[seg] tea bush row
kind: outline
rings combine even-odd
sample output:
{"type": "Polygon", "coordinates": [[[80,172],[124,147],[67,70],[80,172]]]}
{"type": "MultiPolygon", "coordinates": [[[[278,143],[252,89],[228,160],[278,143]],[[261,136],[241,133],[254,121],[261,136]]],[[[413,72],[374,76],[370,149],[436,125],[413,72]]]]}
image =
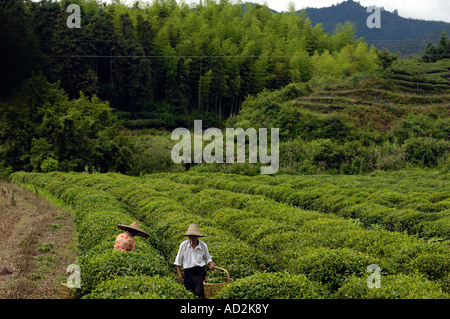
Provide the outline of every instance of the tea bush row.
{"type": "MultiPolygon", "coordinates": [[[[322,282],[334,291],[352,275],[364,275],[367,264],[376,263],[382,265],[385,272],[416,272],[419,267],[405,266],[405,262],[414,263],[417,256],[428,252],[431,257],[436,257],[443,251],[448,254],[448,250],[438,245],[429,245],[405,235],[364,229],[351,222],[327,215],[313,212],[308,212],[260,197],[224,191],[188,186],[181,188],[164,179],[153,178],[145,179],[139,179],[141,188],[151,193],[157,188],[162,190],[158,196],[166,196],[165,202],[179,212],[187,208],[191,215],[197,214],[197,222],[208,225],[215,221],[217,226],[230,232],[236,237],[261,251],[271,259],[266,261],[266,265],[273,271],[287,269],[294,273],[307,273],[311,279],[322,282]],[[371,234],[366,241],[361,241],[357,247],[362,251],[355,251],[355,247],[346,244],[355,242],[356,235],[363,237],[367,233],[371,234]],[[285,244],[283,252],[282,244],[276,247],[267,244],[272,241],[280,242],[284,234],[293,234],[285,244]],[[366,249],[377,243],[378,251],[370,251],[366,249]],[[181,206],[173,203],[172,199],[181,200],[181,206]],[[390,247],[385,247],[386,240],[390,240],[390,247]],[[247,209],[256,209],[258,213],[252,211],[247,209]],[[325,232],[324,236],[316,235],[325,232]]],[[[445,258],[435,258],[435,262],[440,263],[445,265],[445,258]]],[[[449,274],[445,270],[439,273],[439,279],[449,274]]],[[[174,244],[174,253],[177,248],[174,244]]],[[[209,230],[214,232],[215,228],[209,230]]]]}
{"type": "MultiPolygon", "coordinates": [[[[175,257],[183,233],[190,222],[200,223],[203,231],[209,235],[205,239],[216,262],[228,269],[237,282],[257,273],[260,265],[273,272],[286,270],[293,274],[306,275],[308,280],[323,288],[321,297],[340,289],[352,278],[365,278],[365,267],[372,262],[380,265],[384,274],[403,274],[407,277],[421,271],[430,280],[436,280],[441,286],[435,285],[434,295],[443,295],[441,288],[448,289],[448,249],[436,243],[429,243],[401,234],[374,229],[365,229],[349,220],[344,220],[331,214],[305,211],[264,197],[211,189],[206,184],[184,185],[175,183],[158,175],[142,178],[132,178],[117,174],[66,174],[59,176],[69,180],[72,185],[87,185],[98,195],[104,190],[111,196],[122,201],[117,207],[127,207],[133,212],[133,216],[143,222],[154,234],[154,241],[166,260],[172,261],[175,257]],[[438,265],[437,271],[431,265],[438,265]]],[[[282,298],[284,291],[273,296],[282,298]]],[[[103,282],[108,279],[100,278],[97,282],[103,282]]],[[[92,252],[97,250],[92,246],[92,252]]]]}
{"type": "MultiPolygon", "coordinates": [[[[178,183],[201,185],[212,188],[254,195],[262,195],[277,201],[293,205],[305,209],[336,214],[343,217],[357,219],[367,226],[377,224],[391,231],[406,231],[410,234],[416,234],[424,238],[439,237],[445,240],[450,240],[450,233],[448,227],[441,227],[442,224],[450,225],[450,188],[448,182],[441,181],[442,188],[438,188],[433,192],[415,192],[403,193],[387,189],[377,189],[368,186],[356,187],[323,181],[319,181],[312,177],[307,180],[294,180],[289,183],[283,178],[279,184],[272,185],[261,182],[277,180],[277,178],[262,178],[253,182],[250,177],[235,176],[218,173],[214,175],[194,173],[174,174],[160,174],[147,176],[165,177],[178,183]]],[[[415,183],[412,178],[410,183],[415,183]]]]}
{"type": "Polygon", "coordinates": [[[373,229],[365,229],[352,222],[331,215],[305,211],[256,196],[252,196],[224,191],[208,189],[185,197],[182,203],[193,213],[200,214],[204,217],[217,222],[220,227],[232,231],[235,236],[271,256],[276,257],[277,261],[272,260],[275,269],[287,269],[294,273],[306,273],[313,279],[328,284],[333,291],[351,275],[364,275],[366,266],[373,263],[381,265],[385,273],[413,273],[420,270],[432,280],[443,280],[444,288],[449,289],[444,279],[449,277],[450,250],[444,245],[429,243],[404,234],[373,229]],[[432,261],[438,271],[432,271],[433,267],[425,267],[432,261]]]}
{"type": "MultiPolygon", "coordinates": [[[[47,189],[55,196],[72,205],[80,254],[75,262],[80,266],[81,280],[81,289],[77,290],[77,296],[91,298],[107,298],[128,297],[139,298],[143,297],[141,290],[130,287],[125,294],[120,295],[117,291],[120,287],[116,287],[110,283],[123,276],[139,276],[140,280],[149,283],[144,293],[153,297],[168,298],[192,298],[192,294],[185,290],[183,286],[177,282],[164,258],[149,242],[155,241],[155,239],[146,240],[136,236],[137,251],[132,253],[117,253],[112,251],[116,236],[121,231],[117,228],[117,224],[129,224],[135,219],[128,213],[125,205],[104,191],[92,188],[92,184],[88,186],[89,175],[69,173],[54,173],[48,174],[19,172],[12,175],[12,180],[17,183],[33,184],[37,187],[47,189]],[[110,289],[112,293],[106,293],[104,289],[110,289]]],[[[154,232],[141,223],[141,227],[154,237],[154,232]]]]}

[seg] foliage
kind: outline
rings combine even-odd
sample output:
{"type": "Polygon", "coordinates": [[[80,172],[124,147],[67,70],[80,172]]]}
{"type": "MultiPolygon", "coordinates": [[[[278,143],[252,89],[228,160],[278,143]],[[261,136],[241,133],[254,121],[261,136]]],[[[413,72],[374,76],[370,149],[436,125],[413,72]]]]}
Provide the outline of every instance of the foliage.
{"type": "Polygon", "coordinates": [[[112,111],[108,102],[104,102],[95,96],[89,98],[81,92],[77,99],[69,100],[66,93],[55,84],[51,84],[41,74],[26,80],[20,91],[12,100],[3,104],[0,110],[0,116],[2,145],[0,152],[2,159],[16,170],[48,171],[53,170],[70,171],[81,171],[89,167],[95,168],[102,171],[120,171],[124,172],[128,169],[132,151],[131,145],[118,131],[112,111]]]}
{"type": "MultiPolygon", "coordinates": [[[[342,174],[360,174],[376,170],[397,170],[412,166],[423,167],[445,167],[450,148],[448,141],[449,133],[448,115],[446,109],[449,85],[448,80],[449,59],[433,63],[425,63],[415,60],[397,60],[384,54],[377,53],[379,65],[385,64],[385,79],[377,79],[367,71],[356,73],[345,80],[336,80],[337,73],[329,84],[326,75],[318,73],[307,83],[292,84],[282,90],[274,91],[264,91],[245,100],[238,115],[228,118],[226,122],[226,127],[276,127],[280,129],[280,172],[311,174],[321,173],[342,174]]],[[[196,170],[209,171],[229,171],[228,166],[200,165],[196,170]]],[[[340,61],[332,61],[333,57],[324,54],[312,58],[323,66],[319,59],[330,59],[329,68],[338,68],[340,61]]],[[[252,166],[241,166],[240,172],[233,168],[233,173],[253,175],[252,166]]],[[[356,64],[351,68],[357,68],[356,64]]]]}
{"type": "Polygon", "coordinates": [[[180,172],[186,169],[182,166],[174,164],[171,157],[171,152],[174,142],[170,140],[169,135],[166,131],[161,132],[153,129],[150,134],[146,131],[134,131],[138,133],[134,136],[129,136],[130,143],[132,143],[134,151],[130,163],[130,167],[126,174],[134,175],[138,175],[159,172],[180,172]]]}
{"type": "Polygon", "coordinates": [[[0,53],[0,68],[2,71],[2,78],[5,79],[0,87],[0,98],[9,96],[15,92],[20,86],[20,84],[42,65],[46,65],[49,61],[43,55],[39,46],[39,39],[33,31],[33,16],[27,9],[26,5],[23,1],[7,0],[0,3],[0,21],[2,21],[0,28],[0,39],[2,39],[2,49],[0,53]]]}
{"type": "Polygon", "coordinates": [[[351,278],[348,283],[341,287],[335,295],[335,299],[430,299],[448,299],[448,295],[443,292],[442,291],[437,284],[431,281],[426,281],[423,276],[417,275],[409,277],[402,275],[394,275],[390,276],[383,276],[382,279],[380,288],[368,288],[364,279],[360,278],[351,278]]]}
{"type": "Polygon", "coordinates": [[[305,275],[294,275],[286,272],[282,273],[258,273],[238,280],[226,286],[216,295],[215,299],[302,299],[316,299],[321,297],[322,289],[320,285],[307,279],[305,275]]]}
{"type": "Polygon", "coordinates": [[[125,276],[110,280],[108,280],[99,285],[89,294],[84,296],[83,299],[165,299],[193,299],[194,297],[193,293],[187,290],[173,279],[168,277],[152,276],[137,275],[135,276],[125,276]]]}
{"type": "Polygon", "coordinates": [[[298,176],[286,175],[249,177],[240,175],[213,173],[163,173],[134,177],[114,173],[100,174],[74,173],[12,173],[13,182],[30,184],[46,189],[73,206],[81,250],[79,260],[84,281],[81,295],[91,294],[88,298],[172,298],[157,284],[151,289],[145,282],[158,279],[136,279],[136,285],[118,279],[120,275],[135,276],[164,276],[168,282],[174,280],[173,261],[181,243],[185,238],[181,236],[189,223],[198,223],[208,236],[203,238],[216,264],[228,270],[234,281],[223,290],[223,298],[447,298],[449,275],[448,222],[448,193],[443,187],[447,181],[445,176],[436,171],[415,170],[390,173],[382,172],[365,176],[298,176]],[[137,238],[137,251],[133,253],[112,253],[112,244],[117,233],[116,224],[136,220],[151,236],[147,239],[137,238]],[[378,264],[382,270],[382,289],[369,291],[365,282],[367,276],[366,269],[369,264],[378,264]],[[419,236],[411,236],[396,230],[414,233],[419,236]]]}
{"type": "Polygon", "coordinates": [[[349,74],[355,71],[374,68],[373,60],[376,56],[374,50],[360,40],[356,43],[353,28],[349,25],[338,28],[334,34],[325,33],[320,25],[313,26],[305,15],[292,12],[273,13],[268,7],[247,3],[244,10],[242,4],[229,1],[210,1],[197,5],[180,4],[168,0],[126,5],[120,2],[99,5],[87,0],[80,0],[82,28],[69,29],[66,24],[68,1],[55,1],[28,2],[25,7],[19,0],[9,0],[15,5],[3,10],[7,28],[17,25],[15,35],[23,37],[22,47],[17,43],[6,51],[8,61],[18,56],[15,52],[25,51],[36,52],[40,63],[21,59],[22,65],[15,63],[10,66],[21,70],[19,81],[29,74],[30,64],[53,82],[59,81],[70,98],[78,98],[80,90],[90,97],[96,94],[100,99],[109,101],[114,108],[132,115],[135,119],[124,122],[131,127],[155,127],[160,124],[167,127],[184,125],[186,116],[197,112],[211,114],[220,120],[239,111],[241,102],[249,95],[257,93],[264,89],[280,89],[292,82],[306,82],[317,72],[322,74],[335,64],[338,69],[333,74],[349,74]],[[355,53],[338,61],[333,55],[346,54],[349,50],[355,53]],[[310,58],[314,55],[321,61],[314,64],[310,58]],[[360,59],[360,54],[369,56],[360,59]]]}
{"type": "MultiPolygon", "coordinates": [[[[80,0],[83,28],[67,29],[65,6],[68,2],[42,1],[38,3],[7,0],[1,12],[7,23],[2,25],[6,40],[7,68],[14,66],[18,70],[10,83],[15,87],[1,102],[0,115],[1,130],[0,169],[6,177],[12,170],[118,172],[134,175],[158,172],[176,172],[192,168],[173,164],[170,155],[171,142],[169,134],[126,135],[119,131],[119,124],[132,129],[191,127],[194,119],[202,118],[205,125],[217,127],[280,127],[280,171],[287,173],[303,173],[360,174],[377,170],[399,170],[410,166],[447,168],[449,127],[447,111],[449,59],[445,59],[446,35],[442,34],[438,47],[439,61],[426,63],[418,59],[400,59],[391,52],[378,50],[357,37],[354,23],[339,24],[332,33],[326,33],[320,24],[313,26],[307,15],[291,12],[273,13],[266,6],[233,4],[227,0],[189,6],[166,0],[144,4],[128,5],[118,2],[100,6],[91,1],[80,0]],[[29,52],[36,60],[13,53],[19,50],[29,52]],[[22,43],[12,40],[21,37],[22,43]]],[[[255,176],[260,166],[246,163],[229,165],[193,165],[194,170],[228,172],[255,176]]]]}
{"type": "Polygon", "coordinates": [[[434,46],[432,42],[428,42],[427,46],[424,53],[421,59],[425,62],[435,62],[439,60],[450,58],[450,47],[447,40],[447,36],[445,31],[442,31],[440,39],[437,48],[434,46]]]}
{"type": "Polygon", "coordinates": [[[145,275],[149,276],[156,275],[169,275],[163,258],[157,254],[153,254],[150,252],[135,252],[131,253],[123,252],[112,252],[112,250],[97,254],[87,254],[79,258],[77,262],[80,266],[84,278],[82,290],[88,292],[93,289],[99,284],[107,280],[120,276],[145,275]]]}
{"type": "Polygon", "coordinates": [[[57,171],[59,162],[56,160],[50,157],[48,157],[44,160],[43,160],[40,167],[41,171],[45,173],[53,171],[57,171]]]}

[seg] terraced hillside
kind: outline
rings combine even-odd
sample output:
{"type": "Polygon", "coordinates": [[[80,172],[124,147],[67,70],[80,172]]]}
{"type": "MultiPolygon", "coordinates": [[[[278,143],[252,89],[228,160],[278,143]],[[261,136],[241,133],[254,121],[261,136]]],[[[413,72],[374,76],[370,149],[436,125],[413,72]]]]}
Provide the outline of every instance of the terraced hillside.
{"type": "Polygon", "coordinates": [[[444,116],[450,116],[450,59],[433,64],[420,64],[402,61],[395,65],[389,74],[387,79],[379,80],[368,79],[351,86],[334,86],[324,90],[320,90],[294,100],[290,106],[307,109],[319,114],[327,115],[336,112],[344,114],[362,129],[374,129],[384,133],[388,132],[392,125],[411,113],[426,114],[440,114],[444,116]]]}
{"type": "MultiPolygon", "coordinates": [[[[450,60],[446,59],[435,63],[426,63],[413,60],[404,60],[398,61],[385,71],[384,76],[376,76],[372,74],[360,75],[344,80],[323,78],[305,83],[291,84],[280,90],[264,92],[246,99],[239,114],[228,119],[225,127],[261,128],[270,127],[280,128],[280,170],[287,173],[332,173],[357,174],[380,170],[397,170],[411,166],[441,168],[447,167],[450,150],[450,84],[449,80],[450,60]]],[[[252,171],[246,168],[241,170],[250,175],[252,171]]],[[[213,168],[226,172],[226,168],[213,168]]],[[[202,168],[211,171],[211,167],[202,168]]]]}

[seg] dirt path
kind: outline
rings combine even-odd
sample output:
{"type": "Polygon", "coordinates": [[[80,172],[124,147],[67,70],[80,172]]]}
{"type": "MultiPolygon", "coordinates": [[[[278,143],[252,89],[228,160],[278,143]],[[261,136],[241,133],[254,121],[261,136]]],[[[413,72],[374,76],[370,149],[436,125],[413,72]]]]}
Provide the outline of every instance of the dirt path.
{"type": "Polygon", "coordinates": [[[0,299],[54,299],[60,297],[60,283],[66,281],[66,268],[76,260],[76,238],[74,232],[74,226],[70,213],[62,211],[34,193],[4,182],[0,182],[0,299]]]}

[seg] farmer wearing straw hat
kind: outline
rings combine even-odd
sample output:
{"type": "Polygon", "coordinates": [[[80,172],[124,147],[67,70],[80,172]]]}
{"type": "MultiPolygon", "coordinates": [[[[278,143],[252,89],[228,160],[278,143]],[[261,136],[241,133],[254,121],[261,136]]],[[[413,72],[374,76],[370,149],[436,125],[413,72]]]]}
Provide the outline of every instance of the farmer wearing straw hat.
{"type": "Polygon", "coordinates": [[[180,245],[179,250],[174,263],[176,266],[179,281],[184,282],[186,289],[192,290],[196,296],[204,297],[203,286],[203,282],[205,279],[206,274],[205,265],[208,264],[211,270],[215,268],[215,266],[209,253],[207,244],[197,238],[207,236],[201,233],[197,224],[190,224],[187,231],[183,236],[188,236],[190,239],[183,241],[180,245]],[[181,265],[184,269],[184,279],[181,273],[181,265]]]}
{"type": "Polygon", "coordinates": [[[118,229],[126,230],[122,233],[117,236],[114,246],[113,252],[122,251],[136,251],[136,242],[134,238],[136,236],[140,236],[145,238],[149,237],[149,234],[142,230],[139,226],[136,221],[129,225],[117,225],[118,229]]]}

